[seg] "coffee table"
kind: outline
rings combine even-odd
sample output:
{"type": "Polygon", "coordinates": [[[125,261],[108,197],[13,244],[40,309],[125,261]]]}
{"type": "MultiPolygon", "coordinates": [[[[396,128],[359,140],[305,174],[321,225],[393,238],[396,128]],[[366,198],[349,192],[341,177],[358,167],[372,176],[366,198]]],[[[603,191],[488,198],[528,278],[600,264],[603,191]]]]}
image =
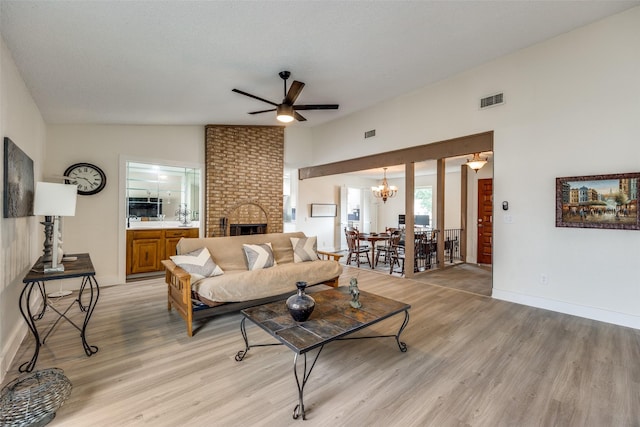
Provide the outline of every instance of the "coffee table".
{"type": "Polygon", "coordinates": [[[278,345],[287,345],[294,353],[294,374],[298,390],[298,402],[293,412],[293,419],[301,418],[305,420],[304,395],[304,388],[324,346],[332,341],[341,340],[375,338],[395,338],[401,352],[407,352],[407,345],[399,339],[408,322],[410,305],[360,290],[361,309],[355,309],[350,306],[351,296],[347,287],[340,287],[310,294],[316,302],[315,308],[309,319],[304,322],[295,322],[289,313],[284,300],[253,307],[242,310],[243,317],[240,327],[245,344],[245,349],[238,352],[235,357],[236,361],[243,361],[251,347],[278,345]],[[351,334],[400,313],[404,313],[404,319],[396,335],[383,335],[348,337],[351,334]],[[245,324],[247,319],[257,325],[276,339],[278,343],[256,344],[249,345],[245,324]],[[307,353],[315,349],[319,349],[311,363],[307,364],[307,353]],[[302,359],[302,370],[299,376],[298,359],[302,359]]]}

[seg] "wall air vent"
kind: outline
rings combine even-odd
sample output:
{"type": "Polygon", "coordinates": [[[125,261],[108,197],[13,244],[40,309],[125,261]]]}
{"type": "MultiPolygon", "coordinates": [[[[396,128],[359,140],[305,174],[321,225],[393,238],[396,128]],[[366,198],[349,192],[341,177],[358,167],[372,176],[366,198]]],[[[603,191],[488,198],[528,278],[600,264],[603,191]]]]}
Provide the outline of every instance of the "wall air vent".
{"type": "Polygon", "coordinates": [[[375,129],[373,130],[367,131],[364,133],[364,137],[365,139],[367,138],[374,137],[376,133],[375,129]]]}
{"type": "Polygon", "coordinates": [[[480,108],[482,109],[495,106],[504,104],[504,95],[503,93],[499,93],[489,96],[485,97],[480,100],[480,108]]]}

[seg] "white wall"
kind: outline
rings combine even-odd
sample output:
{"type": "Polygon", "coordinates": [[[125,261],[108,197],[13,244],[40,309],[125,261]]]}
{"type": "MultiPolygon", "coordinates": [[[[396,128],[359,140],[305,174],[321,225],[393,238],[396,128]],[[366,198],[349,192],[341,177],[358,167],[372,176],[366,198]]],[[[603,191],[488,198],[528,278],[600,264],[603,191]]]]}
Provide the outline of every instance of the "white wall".
{"type": "Polygon", "coordinates": [[[640,231],[555,228],[555,177],[638,171],[640,154],[640,79],[640,6],[630,10],[491,62],[448,79],[340,120],[313,129],[314,165],[492,130],[494,134],[494,202],[509,201],[513,223],[508,224],[497,218],[494,222],[494,297],[640,328],[640,283],[635,272],[640,239],[640,231]],[[500,91],[504,92],[506,105],[479,111],[479,98],[500,91]],[[376,144],[365,144],[362,135],[368,129],[376,129],[376,144]],[[544,286],[540,279],[543,273],[550,282],[544,286]]]}
{"type": "MultiPolygon", "coordinates": [[[[26,325],[20,313],[18,304],[20,293],[23,288],[22,279],[42,251],[41,239],[43,235],[42,227],[34,216],[19,218],[0,218],[0,238],[2,250],[2,261],[0,265],[0,340],[0,383],[3,380],[10,363],[27,331],[26,325]]],[[[45,123],[31,95],[27,89],[3,40],[0,37],[0,136],[9,138],[34,161],[34,182],[40,180],[44,157],[45,135],[45,123]]],[[[0,152],[3,163],[4,148],[0,152]]]]}
{"type": "Polygon", "coordinates": [[[307,128],[295,127],[295,125],[291,125],[285,128],[285,132],[284,139],[285,143],[284,150],[284,162],[286,166],[293,168],[299,168],[310,165],[312,161],[312,151],[313,150],[311,129],[307,128]]]}
{"type": "Polygon", "coordinates": [[[199,126],[49,125],[47,129],[47,161],[44,171],[44,177],[62,175],[69,165],[79,162],[93,163],[102,168],[107,176],[107,187],[95,196],[78,196],[76,216],[64,219],[64,248],[66,253],[90,253],[96,272],[96,277],[101,286],[124,282],[125,255],[124,238],[126,225],[124,203],[124,159],[162,163],[171,162],[177,164],[199,164],[204,169],[204,126],[199,126]]]}
{"type": "Polygon", "coordinates": [[[298,201],[298,207],[296,221],[296,229],[303,232],[309,236],[318,236],[318,249],[323,250],[340,250],[340,237],[345,225],[340,223],[340,187],[370,188],[374,181],[369,179],[344,174],[310,179],[299,182],[298,201]],[[338,205],[338,214],[335,218],[315,217],[310,217],[310,203],[333,203],[338,205]]]}

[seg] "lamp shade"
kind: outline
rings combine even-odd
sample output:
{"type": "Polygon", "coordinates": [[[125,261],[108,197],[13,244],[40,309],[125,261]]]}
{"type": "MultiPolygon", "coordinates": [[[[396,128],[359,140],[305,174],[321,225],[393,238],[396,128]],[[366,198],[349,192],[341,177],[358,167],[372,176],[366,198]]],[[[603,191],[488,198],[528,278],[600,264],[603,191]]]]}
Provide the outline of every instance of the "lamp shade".
{"type": "Polygon", "coordinates": [[[77,193],[77,186],[72,184],[64,184],[44,182],[36,182],[34,206],[34,215],[55,216],[75,216],[77,193]]]}
{"type": "Polygon", "coordinates": [[[487,163],[487,159],[485,157],[484,159],[480,157],[480,153],[474,153],[473,158],[468,160],[466,163],[467,166],[476,172],[480,169],[487,163]]]}

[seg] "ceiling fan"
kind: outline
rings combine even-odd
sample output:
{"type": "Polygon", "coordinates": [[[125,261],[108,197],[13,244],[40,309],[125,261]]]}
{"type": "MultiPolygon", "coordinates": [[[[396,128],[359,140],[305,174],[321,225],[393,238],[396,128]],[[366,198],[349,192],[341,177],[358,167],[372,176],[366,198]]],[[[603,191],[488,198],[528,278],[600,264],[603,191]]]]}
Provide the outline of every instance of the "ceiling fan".
{"type": "Polygon", "coordinates": [[[295,102],[305,85],[304,83],[294,80],[288,91],[286,82],[291,74],[289,71],[280,71],[279,76],[283,79],[284,87],[284,98],[281,105],[265,99],[234,88],[232,91],[264,102],[273,105],[275,108],[250,112],[248,114],[258,114],[267,112],[276,111],[278,120],[287,123],[295,119],[299,121],[306,121],[306,118],[299,114],[296,110],[321,110],[338,109],[339,104],[323,104],[301,105],[294,105],[295,102]]]}

